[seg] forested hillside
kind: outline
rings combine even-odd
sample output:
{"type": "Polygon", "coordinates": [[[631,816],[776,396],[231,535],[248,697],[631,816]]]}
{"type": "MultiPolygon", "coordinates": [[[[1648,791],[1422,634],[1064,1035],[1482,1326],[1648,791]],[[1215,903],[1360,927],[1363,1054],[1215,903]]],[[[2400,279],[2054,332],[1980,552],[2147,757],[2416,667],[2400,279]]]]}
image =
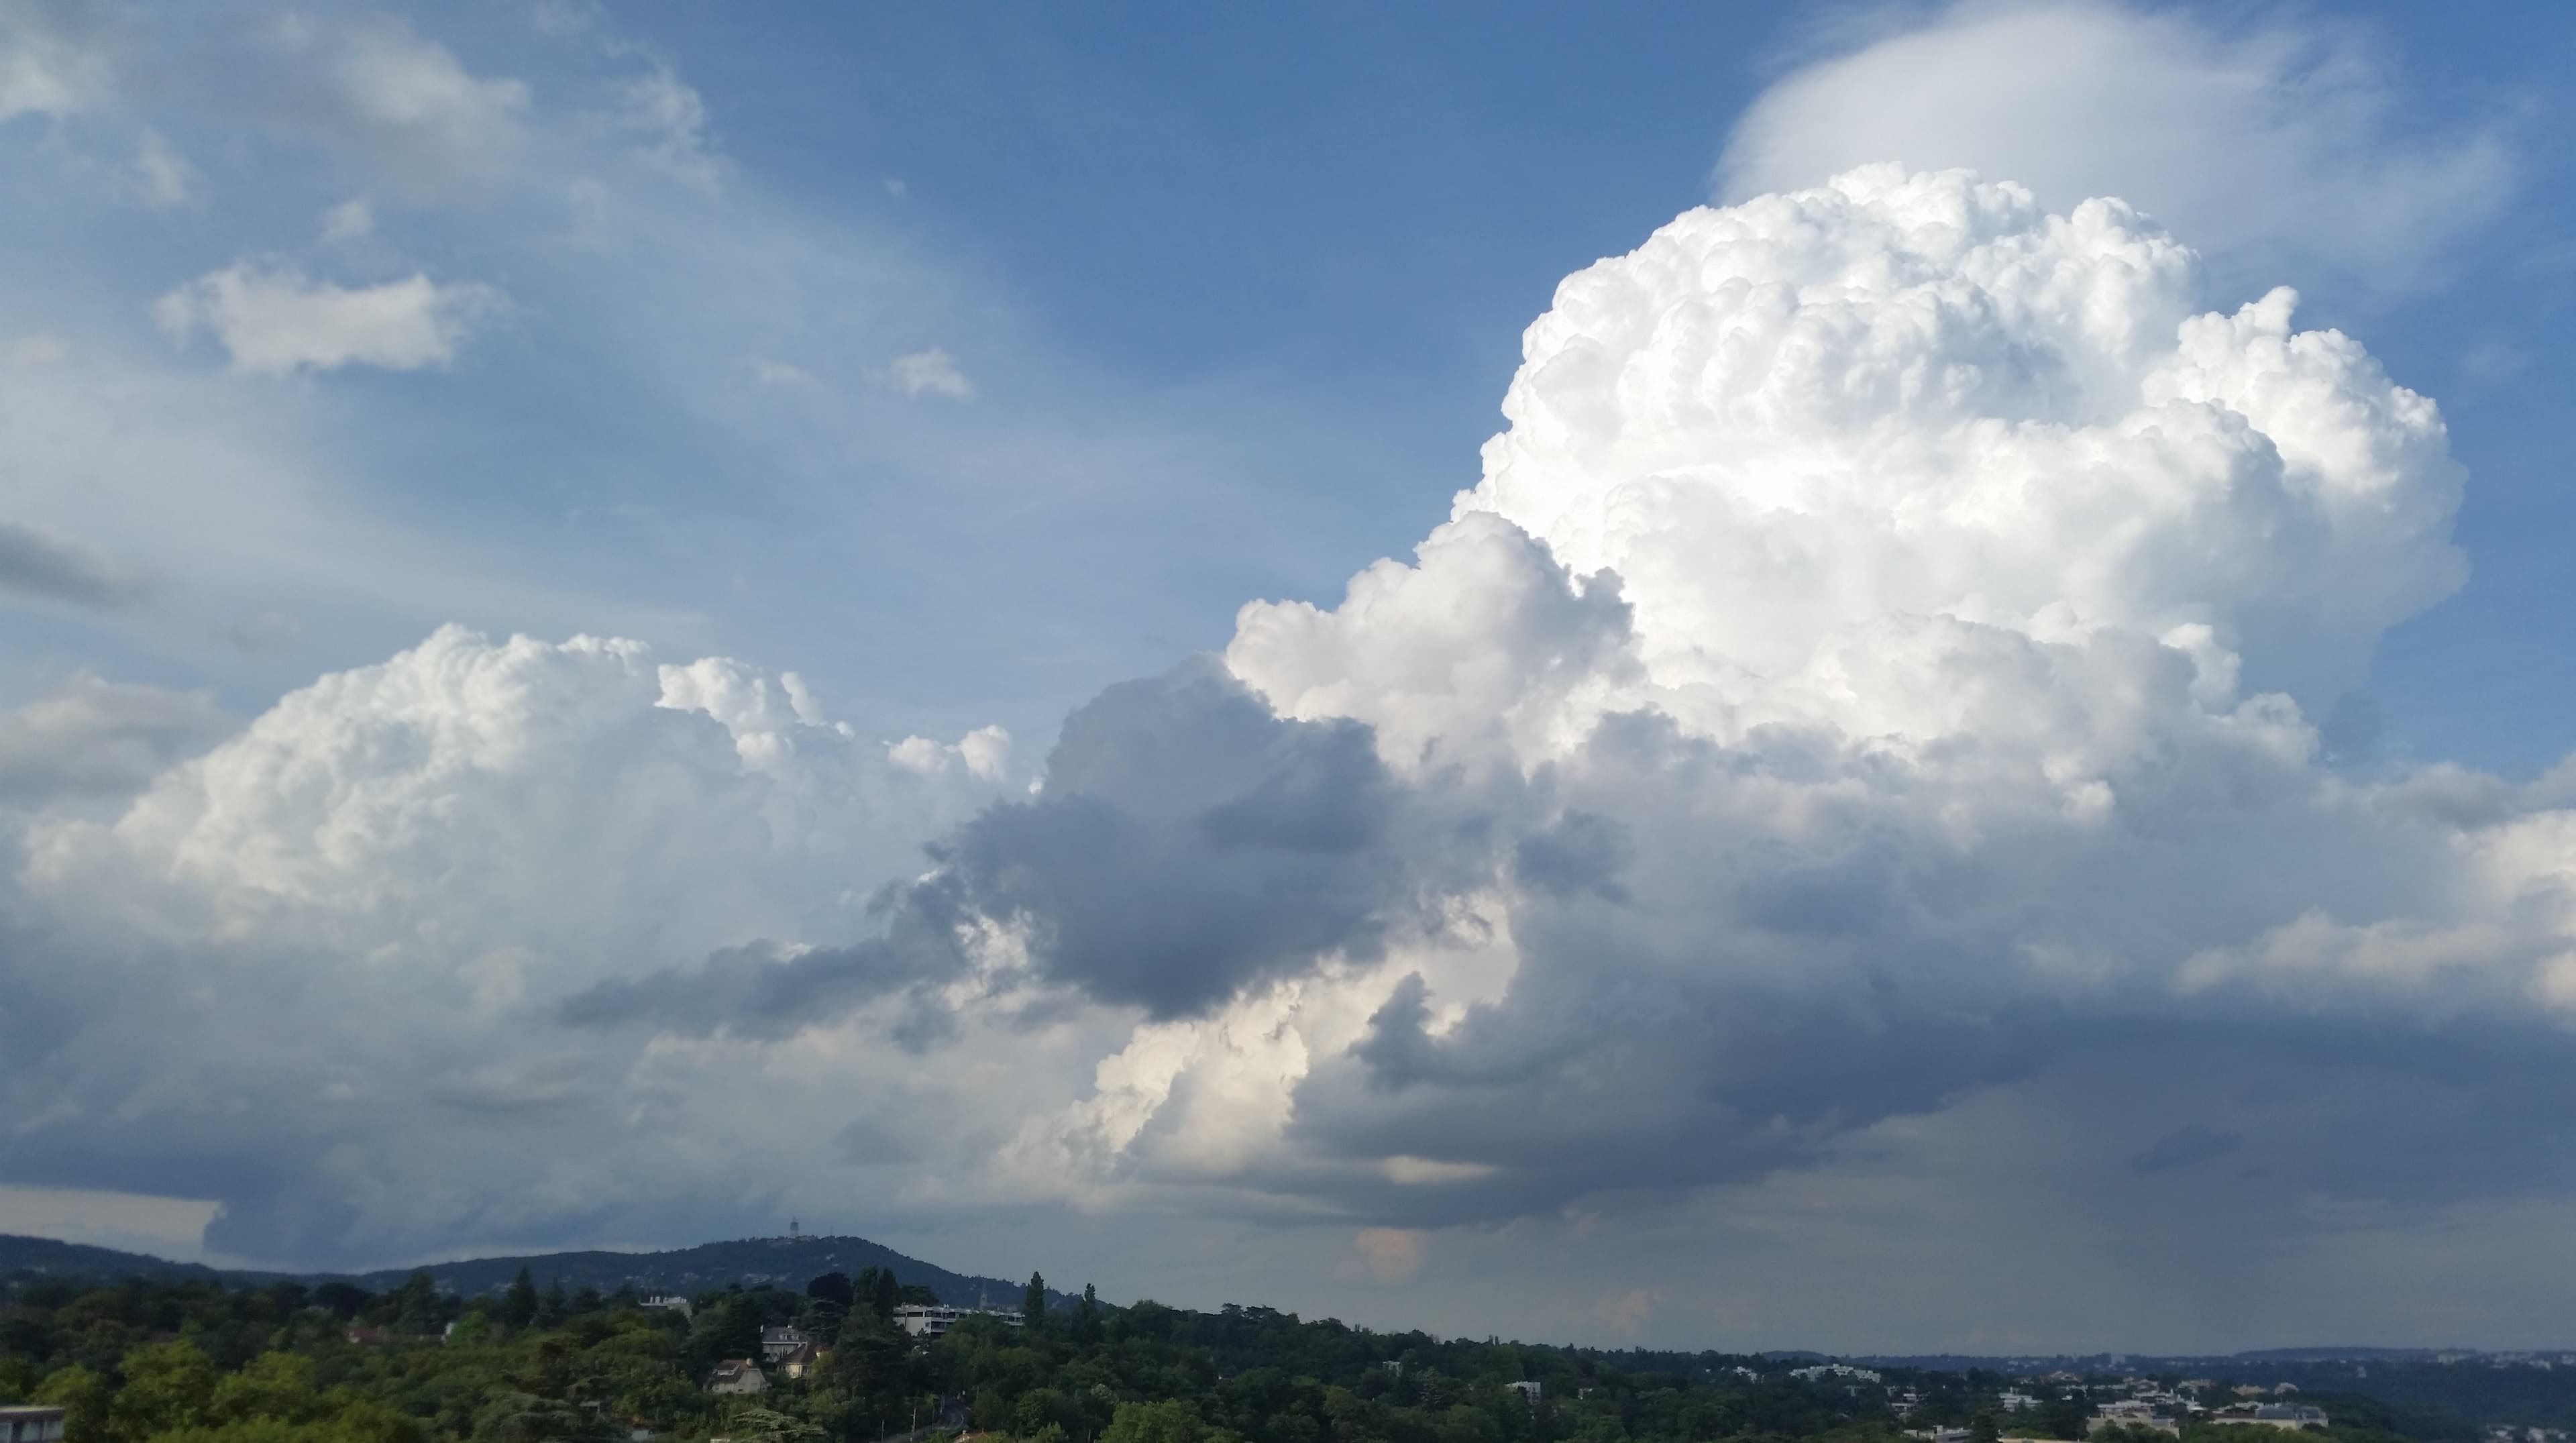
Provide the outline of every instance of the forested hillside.
{"type": "MultiPolygon", "coordinates": [[[[1995,1437],[2000,1375],[1793,1373],[1793,1361],[1713,1355],[1640,1355],[1377,1332],[1250,1307],[1203,1314],[1144,1302],[1120,1309],[1089,1298],[1037,1310],[1024,1331],[982,1316],[925,1345],[895,1328],[891,1310],[910,1290],[866,1270],[858,1280],[828,1274],[799,1289],[740,1286],[701,1293],[689,1313],[641,1307],[635,1293],[539,1287],[523,1278],[499,1294],[459,1299],[422,1273],[383,1293],[342,1282],[227,1288],[215,1282],[139,1279],[97,1289],[43,1277],[11,1284],[0,1317],[0,1400],[49,1400],[69,1409],[73,1443],[620,1443],[640,1438],[776,1443],[859,1443],[927,1424],[1043,1443],[1777,1443],[1897,1443],[1891,1399],[1911,1394],[1914,1425],[1970,1425],[1980,1443],[1995,1437]],[[774,1368],[765,1393],[737,1398],[706,1391],[708,1373],[725,1358],[758,1357],[763,1327],[795,1324],[829,1351],[803,1379],[774,1368]]],[[[2391,1443],[2380,1416],[2339,1419],[2326,1443],[2391,1443]]],[[[2033,1421],[2062,1438],[2080,1435],[2087,1422],[2079,1409],[2033,1421]]],[[[2179,1443],[2243,1443],[2243,1432],[2192,1427],[2179,1443]]]]}
{"type": "MultiPolygon", "coordinates": [[[[814,1276],[835,1270],[850,1276],[869,1266],[890,1270],[903,1285],[924,1287],[971,1305],[980,1297],[1017,1300],[1021,1284],[995,1278],[961,1274],[856,1236],[809,1236],[718,1241],[685,1248],[650,1252],[583,1251],[472,1259],[429,1264],[421,1268],[444,1290],[464,1295],[498,1292],[524,1269],[542,1286],[558,1280],[569,1290],[691,1293],[736,1284],[797,1288],[814,1276]]],[[[412,1269],[390,1269],[357,1274],[227,1270],[50,1239],[0,1234],[0,1278],[24,1275],[109,1283],[131,1277],[220,1281],[237,1287],[295,1280],[310,1286],[337,1280],[382,1293],[400,1286],[412,1269]]]]}

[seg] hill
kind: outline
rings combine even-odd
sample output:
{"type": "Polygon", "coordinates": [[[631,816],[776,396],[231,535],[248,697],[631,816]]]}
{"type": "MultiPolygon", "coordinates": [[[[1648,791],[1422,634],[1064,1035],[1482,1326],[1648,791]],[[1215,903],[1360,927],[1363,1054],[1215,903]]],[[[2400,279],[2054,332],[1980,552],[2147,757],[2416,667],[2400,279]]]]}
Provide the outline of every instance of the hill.
{"type": "Polygon", "coordinates": [[[213,1280],[237,1286],[278,1280],[288,1275],[247,1270],[219,1270],[199,1264],[176,1262],[141,1254],[22,1235],[0,1234],[0,1279],[28,1276],[90,1281],[115,1281],[137,1276],[170,1281],[213,1280]]]}
{"type": "MultiPolygon", "coordinates": [[[[424,1269],[447,1290],[463,1296],[500,1292],[524,1267],[541,1288],[558,1279],[569,1291],[591,1286],[606,1294],[626,1285],[640,1292],[696,1293],[740,1283],[748,1287],[764,1283],[798,1292],[815,1276],[835,1271],[854,1276],[866,1266],[892,1269],[900,1283],[927,1287],[945,1303],[970,1305],[985,1299],[998,1306],[1018,1306],[1026,1282],[958,1273],[903,1254],[864,1238],[800,1236],[714,1242],[677,1250],[641,1253],[590,1251],[476,1259],[426,1265],[424,1269]]],[[[359,1276],[353,1280],[378,1292],[399,1284],[412,1269],[389,1269],[359,1276]]],[[[1050,1289],[1053,1299],[1069,1302],[1065,1294],[1050,1289]]]]}
{"type": "MultiPolygon", "coordinates": [[[[868,1265],[892,1269],[900,1283],[928,1288],[947,1303],[1017,1306],[1024,1284],[1005,1279],[960,1273],[902,1254],[864,1238],[799,1236],[718,1242],[659,1252],[580,1251],[449,1261],[422,1266],[446,1291],[465,1296],[499,1292],[524,1267],[542,1288],[559,1279],[570,1292],[590,1287],[607,1294],[624,1285],[640,1292],[697,1293],[738,1283],[800,1290],[814,1276],[835,1271],[853,1275],[868,1265]]],[[[401,1283],[414,1269],[388,1269],[360,1274],[306,1273],[219,1269],[139,1254],[39,1238],[0,1234],[0,1278],[22,1275],[110,1281],[139,1276],[167,1280],[212,1280],[237,1286],[291,1279],[311,1283],[340,1279],[381,1292],[401,1283]]],[[[1054,1301],[1070,1302],[1067,1294],[1050,1288],[1054,1301]]]]}

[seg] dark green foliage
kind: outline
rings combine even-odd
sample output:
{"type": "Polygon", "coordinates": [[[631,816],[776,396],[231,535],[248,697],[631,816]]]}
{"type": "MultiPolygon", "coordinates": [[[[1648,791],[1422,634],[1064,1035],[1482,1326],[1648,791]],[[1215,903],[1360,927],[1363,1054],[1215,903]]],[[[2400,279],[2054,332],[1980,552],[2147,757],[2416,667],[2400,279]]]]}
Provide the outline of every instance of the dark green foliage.
{"type": "MultiPolygon", "coordinates": [[[[108,1288],[22,1280],[0,1297],[0,1391],[65,1404],[75,1443],[622,1443],[637,1426],[690,1443],[866,1443],[916,1425],[947,1430],[969,1423],[1026,1443],[1902,1443],[1885,1395],[1898,1387],[1920,1396],[1911,1426],[1974,1424],[1979,1440],[1997,1435],[1996,1398],[2011,1381],[1993,1373],[1889,1370],[1887,1385],[1790,1378],[1788,1363],[1705,1354],[1592,1351],[1378,1333],[1251,1306],[1200,1314],[1148,1302],[1112,1308],[1087,1287],[1073,1303],[1030,1311],[1053,1325],[1015,1329],[975,1316],[930,1346],[901,1333],[888,1316],[910,1291],[888,1270],[866,1267],[845,1286],[735,1287],[698,1294],[690,1319],[615,1297],[517,1279],[505,1296],[458,1299],[418,1276],[378,1294],[344,1284],[228,1287],[202,1279],[138,1280],[108,1288]],[[790,1322],[830,1347],[825,1359],[800,1380],[773,1371],[767,1393],[734,1399],[705,1392],[706,1373],[722,1358],[757,1357],[760,1329],[790,1322]],[[1542,1385],[1535,1400],[1512,1389],[1524,1380],[1542,1385]]],[[[2404,1425],[2402,1412],[2352,1395],[2310,1392],[2337,1424],[2314,1443],[2455,1443],[2404,1425]]],[[[2042,1391],[2040,1409],[2011,1423],[2060,1436],[2087,1420],[2080,1387],[2042,1391]]],[[[2249,1430],[2191,1427],[2179,1443],[2269,1443],[2249,1430]]],[[[2103,1443],[2173,1443],[2162,1434],[2103,1443]]]]}
{"type": "Polygon", "coordinates": [[[832,1301],[847,1310],[856,1294],[849,1276],[834,1270],[811,1279],[806,1288],[806,1295],[810,1298],[832,1301]]]}
{"type": "Polygon", "coordinates": [[[525,1328],[534,1324],[541,1306],[540,1299],[528,1270],[522,1267],[505,1292],[498,1315],[503,1323],[512,1328],[525,1328]]]}

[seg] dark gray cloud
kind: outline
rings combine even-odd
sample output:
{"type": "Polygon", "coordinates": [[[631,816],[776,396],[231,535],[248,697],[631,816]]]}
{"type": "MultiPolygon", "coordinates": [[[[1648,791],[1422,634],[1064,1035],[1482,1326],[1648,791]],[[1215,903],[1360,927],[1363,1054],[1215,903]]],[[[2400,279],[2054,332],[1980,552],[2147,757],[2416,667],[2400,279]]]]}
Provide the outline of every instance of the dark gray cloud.
{"type": "MultiPolygon", "coordinates": [[[[1372,956],[1389,928],[1405,918],[1456,842],[1478,843],[1472,822],[1441,828],[1384,770],[1365,725],[1282,720],[1218,668],[1197,662],[1161,678],[1114,685],[1068,718],[1039,797],[997,804],[929,850],[936,869],[924,879],[885,890],[872,904],[882,932],[855,944],[788,955],[757,947],[724,952],[697,968],[602,984],[567,1001],[561,1019],[579,1027],[635,1021],[700,1033],[728,1028],[765,1036],[793,1030],[904,988],[951,978],[974,964],[967,951],[976,923],[998,919],[1025,930],[1034,981],[1162,1019],[1199,1014],[1255,985],[1314,966],[1321,953],[1372,956]]],[[[939,1028],[926,1016],[910,1024],[924,1046],[937,1040],[939,1028]]]]}
{"type": "Polygon", "coordinates": [[[84,545],[22,523],[0,521],[0,587],[38,598],[103,609],[129,605],[150,594],[149,581],[84,545]]]}

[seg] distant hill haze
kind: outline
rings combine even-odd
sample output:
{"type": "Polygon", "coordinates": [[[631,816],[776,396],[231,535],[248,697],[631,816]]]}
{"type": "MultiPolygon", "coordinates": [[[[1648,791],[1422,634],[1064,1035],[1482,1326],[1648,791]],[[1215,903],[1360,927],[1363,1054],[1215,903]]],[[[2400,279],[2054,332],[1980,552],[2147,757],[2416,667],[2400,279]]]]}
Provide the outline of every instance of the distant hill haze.
{"type": "MultiPolygon", "coordinates": [[[[868,1266],[891,1269],[901,1284],[926,1287],[951,1306],[1019,1307],[1025,1282],[957,1273],[858,1237],[799,1236],[716,1242],[661,1252],[580,1251],[431,1263],[420,1266],[447,1291],[466,1296],[501,1292],[523,1267],[541,1289],[559,1280],[569,1292],[590,1286],[606,1294],[626,1285],[639,1293],[693,1294],[738,1284],[749,1287],[765,1284],[799,1292],[815,1276],[836,1271],[853,1276],[868,1266]]],[[[287,1280],[314,1283],[339,1279],[382,1292],[399,1284],[416,1269],[396,1268],[357,1274],[229,1270],[56,1240],[0,1234],[0,1278],[21,1274],[113,1281],[131,1276],[215,1280],[239,1287],[287,1280]]],[[[1072,1296],[1050,1288],[1051,1305],[1068,1305],[1072,1296]]]]}

